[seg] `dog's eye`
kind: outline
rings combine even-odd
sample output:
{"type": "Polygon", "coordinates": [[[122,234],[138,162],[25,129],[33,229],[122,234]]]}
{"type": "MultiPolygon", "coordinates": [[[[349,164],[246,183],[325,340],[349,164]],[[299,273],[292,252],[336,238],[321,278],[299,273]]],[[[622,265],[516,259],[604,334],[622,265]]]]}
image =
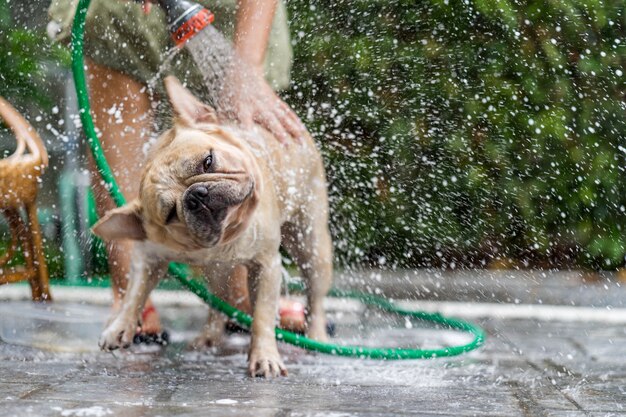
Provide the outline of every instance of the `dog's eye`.
{"type": "Polygon", "coordinates": [[[211,172],[211,170],[213,163],[214,158],[213,156],[213,152],[212,152],[204,159],[203,164],[203,169],[205,173],[211,172]]]}
{"type": "Polygon", "coordinates": [[[174,204],[167,217],[165,223],[166,225],[171,223],[172,222],[177,219],[177,209],[176,204],[174,204]]]}

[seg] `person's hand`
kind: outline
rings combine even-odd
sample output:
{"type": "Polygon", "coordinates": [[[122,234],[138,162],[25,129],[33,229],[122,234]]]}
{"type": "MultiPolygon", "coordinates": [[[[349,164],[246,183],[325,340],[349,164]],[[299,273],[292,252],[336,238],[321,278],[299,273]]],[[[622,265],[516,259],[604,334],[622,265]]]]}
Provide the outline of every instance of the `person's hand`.
{"type": "Polygon", "coordinates": [[[245,126],[250,126],[253,122],[262,126],[272,133],[278,140],[286,144],[293,140],[298,141],[307,134],[306,128],[288,105],[282,101],[264,79],[263,74],[263,68],[272,25],[278,4],[278,0],[237,0],[237,9],[235,30],[233,41],[236,53],[245,65],[246,73],[241,72],[242,65],[235,65],[236,75],[230,84],[236,89],[234,96],[240,95],[240,99],[235,101],[235,116],[245,126]],[[249,78],[242,83],[240,78],[249,78]]]}
{"type": "Polygon", "coordinates": [[[255,123],[266,129],[282,143],[286,145],[294,141],[300,143],[307,134],[307,130],[299,118],[287,104],[280,99],[260,74],[258,70],[244,70],[243,65],[228,72],[225,77],[224,82],[217,99],[217,110],[219,116],[238,122],[243,128],[252,128],[255,123]]]}

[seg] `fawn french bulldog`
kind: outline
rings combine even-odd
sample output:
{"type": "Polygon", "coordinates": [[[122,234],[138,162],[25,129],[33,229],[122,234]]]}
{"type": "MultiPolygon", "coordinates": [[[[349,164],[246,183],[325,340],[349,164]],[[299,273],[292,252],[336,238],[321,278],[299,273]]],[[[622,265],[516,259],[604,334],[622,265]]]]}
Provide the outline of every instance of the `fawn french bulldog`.
{"type": "MultiPolygon", "coordinates": [[[[277,349],[274,331],[281,285],[281,260],[278,247],[283,246],[299,267],[307,285],[307,335],[318,340],[327,339],[323,300],[332,282],[332,246],[328,226],[328,202],[325,176],[321,157],[311,138],[305,138],[300,146],[283,147],[265,131],[250,132],[220,123],[214,110],[197,99],[172,76],[165,79],[166,90],[174,112],[174,126],[163,134],[150,150],[141,180],[139,198],[122,207],[109,211],[93,228],[94,233],[106,240],[131,239],[135,241],[128,287],[121,307],[102,334],[99,343],[103,351],[127,347],[131,344],[146,299],[165,272],[170,260],[202,267],[213,291],[223,299],[229,294],[228,277],[237,265],[245,265],[249,272],[248,279],[253,311],[248,370],[251,376],[271,377],[288,374],[277,349]]],[[[224,329],[225,317],[211,310],[208,323],[201,336],[206,343],[218,343],[224,329]]]]}

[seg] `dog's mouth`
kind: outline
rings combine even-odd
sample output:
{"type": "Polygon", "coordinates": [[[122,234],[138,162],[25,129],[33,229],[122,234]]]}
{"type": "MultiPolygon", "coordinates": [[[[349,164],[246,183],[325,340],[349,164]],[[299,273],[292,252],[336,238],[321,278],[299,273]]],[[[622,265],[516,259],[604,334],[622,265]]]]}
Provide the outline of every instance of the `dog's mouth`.
{"type": "Polygon", "coordinates": [[[177,203],[174,203],[167,216],[165,222],[166,225],[170,225],[174,222],[179,220],[177,209],[177,203]]]}

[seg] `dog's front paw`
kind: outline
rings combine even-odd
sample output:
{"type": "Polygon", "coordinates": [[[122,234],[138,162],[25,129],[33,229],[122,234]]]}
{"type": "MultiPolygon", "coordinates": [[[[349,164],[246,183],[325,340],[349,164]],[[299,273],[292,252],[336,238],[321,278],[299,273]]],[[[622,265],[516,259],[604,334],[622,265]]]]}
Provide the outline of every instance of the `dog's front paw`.
{"type": "Polygon", "coordinates": [[[250,376],[255,377],[262,377],[269,378],[288,375],[286,368],[282,361],[278,352],[276,349],[252,349],[249,356],[249,366],[248,371],[250,376]]]}
{"type": "Polygon", "coordinates": [[[137,325],[136,321],[118,316],[106,327],[101,336],[98,343],[100,348],[105,351],[111,351],[120,348],[127,348],[131,345],[137,329],[137,325]]]}

